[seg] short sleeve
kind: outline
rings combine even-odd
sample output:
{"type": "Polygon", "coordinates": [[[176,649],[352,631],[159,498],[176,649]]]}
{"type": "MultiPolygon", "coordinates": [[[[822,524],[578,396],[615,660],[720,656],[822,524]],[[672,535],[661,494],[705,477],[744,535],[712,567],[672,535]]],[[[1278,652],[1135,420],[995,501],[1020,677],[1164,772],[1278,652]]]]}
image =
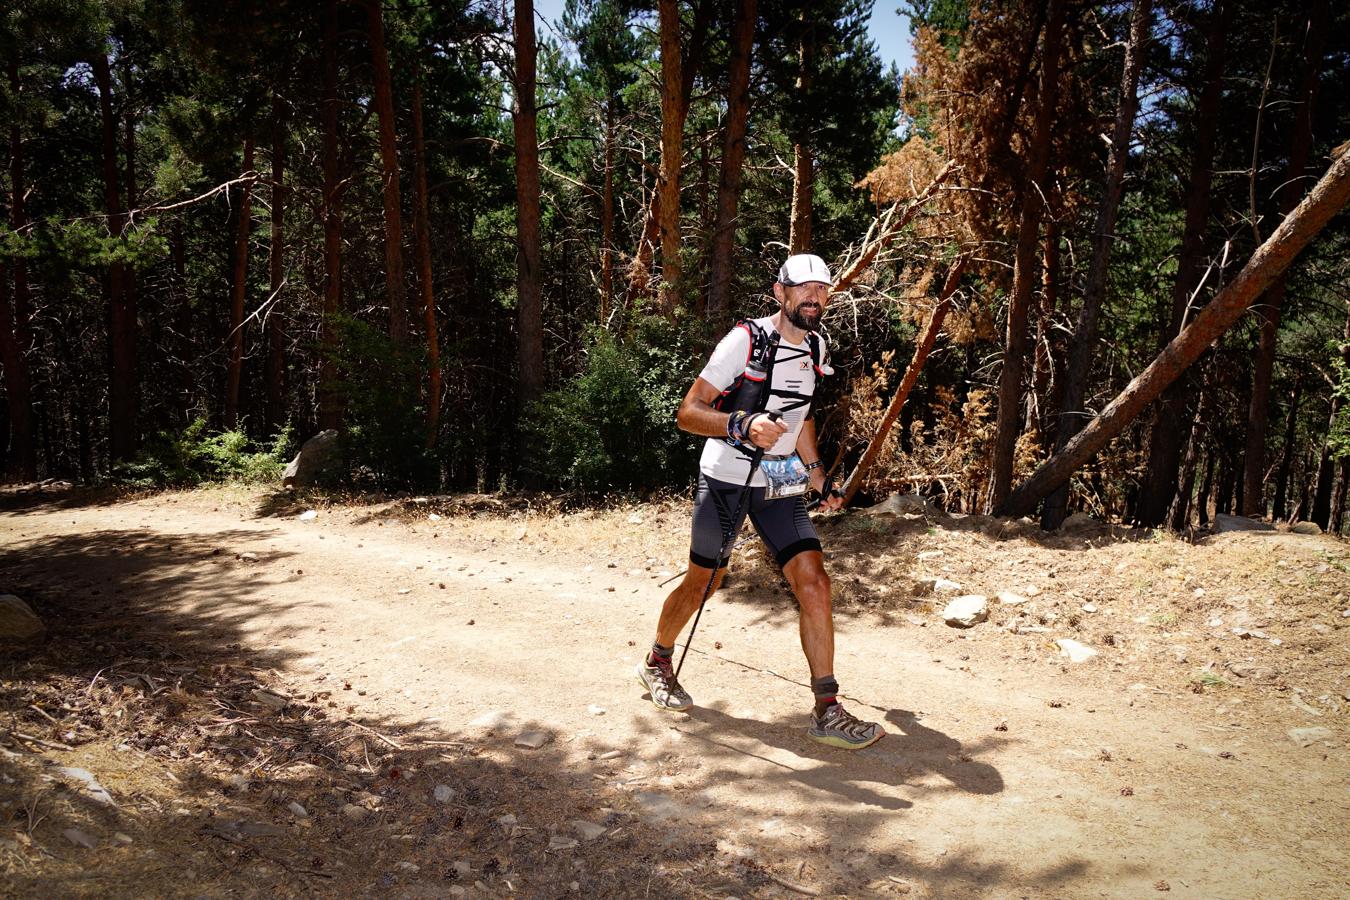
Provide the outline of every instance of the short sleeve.
{"type": "Polygon", "coordinates": [[[743,326],[736,326],[717,345],[699,377],[711,384],[720,391],[725,391],[744,371],[750,355],[751,341],[749,331],[743,326]]]}

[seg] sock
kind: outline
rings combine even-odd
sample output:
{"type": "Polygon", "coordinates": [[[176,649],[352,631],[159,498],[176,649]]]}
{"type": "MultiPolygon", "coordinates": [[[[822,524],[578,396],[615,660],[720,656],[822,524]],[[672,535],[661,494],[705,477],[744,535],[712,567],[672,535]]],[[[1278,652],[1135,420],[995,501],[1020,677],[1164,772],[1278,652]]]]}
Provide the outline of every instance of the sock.
{"type": "Polygon", "coordinates": [[[672,659],[674,646],[668,647],[661,645],[657,642],[654,642],[647,660],[647,665],[653,665],[658,657],[668,662],[672,659]]]}
{"type": "Polygon", "coordinates": [[[832,705],[837,703],[837,696],[839,689],[838,684],[832,673],[812,680],[811,684],[815,700],[815,715],[820,716],[832,705]]]}

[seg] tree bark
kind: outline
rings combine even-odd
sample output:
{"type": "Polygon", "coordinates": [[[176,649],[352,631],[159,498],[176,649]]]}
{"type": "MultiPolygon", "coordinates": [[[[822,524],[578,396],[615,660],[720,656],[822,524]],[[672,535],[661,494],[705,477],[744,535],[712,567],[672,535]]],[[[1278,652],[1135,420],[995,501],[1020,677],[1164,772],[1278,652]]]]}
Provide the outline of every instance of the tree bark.
{"type": "Polygon", "coordinates": [[[749,82],[758,5],[757,0],[739,0],[733,29],[726,116],[724,128],[715,220],[710,255],[710,282],[706,310],[708,321],[719,326],[726,322],[731,304],[730,298],[742,173],[745,155],[749,104],[749,82]]]}
{"type": "MultiPolygon", "coordinates": [[[[109,263],[106,292],[109,309],[110,376],[109,381],[109,453],[113,463],[128,460],[135,455],[139,438],[137,424],[138,408],[136,342],[136,312],[134,298],[126,289],[126,270],[121,260],[109,263]]],[[[117,160],[116,122],[112,104],[112,80],[107,54],[101,51],[93,55],[92,65],[99,94],[102,142],[102,161],[105,208],[112,237],[121,238],[127,219],[122,209],[117,160]]]]}
{"type": "Polygon", "coordinates": [[[423,118],[421,73],[414,84],[412,116],[414,137],[416,206],[415,227],[416,232],[420,287],[426,336],[428,373],[427,396],[427,447],[435,447],[439,426],[441,395],[441,376],[437,320],[434,296],[429,217],[429,206],[423,118]]]}
{"type": "Polygon", "coordinates": [[[1191,501],[1194,489],[1196,472],[1203,438],[1207,427],[1210,399],[1208,391],[1202,386],[1198,400],[1196,414],[1191,425],[1184,458],[1181,466],[1180,487],[1173,499],[1168,512],[1168,521],[1172,530],[1176,532],[1184,531],[1189,520],[1191,501]]]}
{"type": "Polygon", "coordinates": [[[683,129],[687,108],[683,95],[682,67],[679,12],[677,0],[658,0],[662,84],[661,97],[661,142],[660,169],[657,188],[657,224],[660,237],[661,263],[661,285],[659,293],[659,304],[662,314],[671,316],[679,302],[681,277],[679,216],[680,210],[680,181],[683,129]]]}
{"type": "MultiPolygon", "coordinates": [[[[1285,294],[1285,280],[1282,276],[1273,282],[1262,302],[1255,307],[1260,324],[1258,350],[1253,362],[1252,391],[1248,410],[1244,486],[1244,515],[1258,515],[1264,512],[1264,482],[1270,394],[1277,340],[1285,294]]],[[[1307,22],[1286,179],[1275,192],[1281,215],[1288,215],[1302,194],[1299,188],[1306,177],[1312,142],[1312,117],[1322,62],[1324,41],[1327,30],[1328,6],[1326,0],[1313,0],[1307,22]]],[[[1325,502],[1321,507],[1314,503],[1313,520],[1325,528],[1329,514],[1330,486],[1327,482],[1325,502]]],[[[1323,478],[1319,473],[1318,498],[1323,499],[1323,478]]]]}
{"type": "Polygon", "coordinates": [[[1339,475],[1333,501],[1333,513],[1331,525],[1331,532],[1338,535],[1342,533],[1347,502],[1347,498],[1350,494],[1350,457],[1342,457],[1339,462],[1339,475]]]}
{"type": "Polygon", "coordinates": [[[408,320],[402,244],[400,181],[397,147],[397,131],[390,72],[384,35],[381,0],[367,0],[366,7],[373,64],[375,105],[379,123],[385,232],[386,297],[389,308],[390,337],[399,344],[406,343],[408,336],[408,320]]]}
{"type": "Polygon", "coordinates": [[[616,123],[615,106],[618,95],[612,91],[606,101],[604,148],[604,167],[601,218],[602,228],[601,265],[601,288],[598,320],[601,327],[607,327],[614,308],[614,240],[615,220],[614,197],[614,155],[616,140],[616,123]]]}
{"type": "Polygon", "coordinates": [[[1339,156],[1300,205],[1283,220],[1269,239],[1258,248],[1240,272],[1213,299],[1105,409],[1103,413],[1015,489],[997,511],[1001,515],[1023,515],[1112,439],[1212,344],[1292,262],[1301,250],[1320,232],[1330,218],[1350,201],[1350,152],[1339,156]]]}
{"type": "Polygon", "coordinates": [[[843,488],[845,506],[850,503],[859,490],[882,447],[890,430],[918,379],[952,304],[951,298],[959,284],[960,278],[968,262],[968,257],[960,256],[948,274],[937,304],[931,314],[923,333],[916,343],[913,357],[875,433],[869,442],[862,457],[843,488]]]}
{"type": "MultiPolygon", "coordinates": [[[[797,123],[798,132],[794,137],[794,177],[790,221],[789,252],[793,254],[809,252],[812,246],[814,162],[810,133],[811,121],[807,120],[797,123]]],[[[815,40],[814,13],[809,5],[803,8],[800,37],[796,89],[799,95],[806,97],[811,94],[815,52],[815,40]]]]}
{"type": "Polygon", "coordinates": [[[517,202],[517,256],[519,399],[523,405],[538,399],[543,392],[542,299],[540,260],[540,185],[536,109],[536,40],[532,0],[514,0],[515,74],[513,115],[515,147],[515,167],[517,202]]]}
{"type": "Polygon", "coordinates": [[[1006,338],[998,398],[998,409],[987,506],[991,511],[1002,504],[1011,486],[1014,452],[1019,432],[1021,384],[1028,344],[1028,315],[1032,290],[1036,279],[1037,251],[1049,165],[1051,134],[1058,91],[1060,52],[1064,18],[1064,0],[1051,0],[1045,31],[1041,71],[1041,93],[1029,155],[1015,257],[1013,283],[1008,305],[1006,338]]]}
{"type": "Polygon", "coordinates": [[[284,181],[286,154],[285,106],[279,94],[274,92],[272,104],[271,203],[271,226],[269,252],[269,304],[266,318],[267,362],[264,413],[265,427],[268,434],[276,434],[283,426],[286,418],[285,383],[285,334],[280,299],[284,281],[285,249],[284,229],[286,192],[284,181]]]}
{"type": "Polygon", "coordinates": [[[337,1],[328,0],[323,34],[323,104],[322,121],[324,264],[323,314],[320,329],[320,373],[318,393],[318,424],[321,429],[334,429],[340,426],[343,406],[335,357],[336,350],[335,319],[342,307],[342,196],[344,188],[339,179],[338,126],[337,1]]]}
{"type": "MultiPolygon", "coordinates": [[[[1114,227],[1124,186],[1124,173],[1129,154],[1129,146],[1138,107],[1137,89],[1151,24],[1151,0],[1136,0],[1132,13],[1130,39],[1126,46],[1117,111],[1106,168],[1106,178],[1094,232],[1092,256],[1084,290],[1083,300],[1066,365],[1055,447],[1058,452],[1083,426],[1087,414],[1083,408],[1093,351],[1097,337],[1097,322],[1105,297],[1107,276],[1114,238],[1114,227]]],[[[1041,526],[1048,530],[1057,530],[1067,513],[1068,487],[1066,482],[1048,497],[1042,512],[1041,526]]]]}
{"type": "MultiPolygon", "coordinates": [[[[1293,457],[1296,452],[1295,442],[1296,438],[1297,415],[1302,393],[1302,377],[1296,377],[1292,392],[1284,437],[1283,452],[1276,483],[1272,512],[1272,521],[1279,521],[1286,517],[1287,492],[1293,457]]],[[[1332,421],[1335,415],[1333,400],[1332,421]]]]}
{"type": "MultiPolygon", "coordinates": [[[[223,419],[226,430],[235,430],[239,423],[239,405],[244,344],[244,312],[247,287],[247,276],[249,241],[252,223],[251,214],[252,181],[245,181],[242,185],[237,213],[236,232],[234,246],[231,297],[230,330],[230,353],[223,419]]],[[[243,171],[246,176],[253,172],[254,156],[254,136],[250,133],[245,138],[243,153],[243,171]]]]}
{"type": "MultiPolygon", "coordinates": [[[[30,481],[37,479],[37,461],[30,371],[27,355],[31,342],[30,320],[31,306],[26,260],[20,255],[11,259],[7,272],[0,266],[0,330],[0,366],[3,366],[9,436],[5,475],[9,480],[30,481]]],[[[21,121],[17,111],[12,111],[10,127],[10,225],[15,235],[23,235],[27,229],[26,188],[21,121]]],[[[17,57],[11,57],[7,67],[13,101],[17,103],[21,97],[17,57]]]]}
{"type": "MultiPolygon", "coordinates": [[[[1209,212],[1215,143],[1225,61],[1228,24],[1231,19],[1232,3],[1216,0],[1207,39],[1206,74],[1195,116],[1196,130],[1182,241],[1172,293],[1171,318],[1163,339],[1164,343],[1179,333],[1184,325],[1192,297],[1201,283],[1206,228],[1209,212]]],[[[1150,526],[1162,524],[1175,491],[1184,435],[1178,424],[1186,420],[1191,391],[1188,379],[1184,376],[1177,380],[1163,396],[1150,431],[1148,468],[1136,517],[1140,524],[1150,526]]]]}

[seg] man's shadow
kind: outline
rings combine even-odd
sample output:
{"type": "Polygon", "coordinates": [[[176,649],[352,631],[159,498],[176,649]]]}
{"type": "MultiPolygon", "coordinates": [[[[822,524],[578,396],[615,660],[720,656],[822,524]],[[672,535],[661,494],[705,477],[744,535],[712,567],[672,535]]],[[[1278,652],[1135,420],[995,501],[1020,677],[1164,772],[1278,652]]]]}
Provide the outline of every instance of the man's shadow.
{"type": "MultiPolygon", "coordinates": [[[[892,811],[913,808],[913,802],[867,785],[902,786],[917,780],[929,771],[937,774],[959,790],[979,794],[994,794],[1003,790],[1003,779],[995,767],[974,760],[973,755],[1004,743],[1002,739],[983,742],[977,747],[964,748],[956,739],[920,724],[914,713],[898,709],[885,714],[888,734],[875,744],[861,751],[847,751],[818,744],[808,737],[802,716],[786,716],[773,722],[738,717],[716,707],[695,707],[688,715],[689,724],[678,729],[709,748],[708,760],[740,756],[758,758],[772,767],[767,774],[756,774],[756,780],[800,785],[834,795],[858,804],[892,811]],[[793,766],[734,740],[739,736],[821,765],[793,766]]],[[[730,767],[710,774],[711,779],[733,780],[745,776],[730,767]]],[[[942,789],[911,784],[910,791],[923,792],[942,789]]]]}

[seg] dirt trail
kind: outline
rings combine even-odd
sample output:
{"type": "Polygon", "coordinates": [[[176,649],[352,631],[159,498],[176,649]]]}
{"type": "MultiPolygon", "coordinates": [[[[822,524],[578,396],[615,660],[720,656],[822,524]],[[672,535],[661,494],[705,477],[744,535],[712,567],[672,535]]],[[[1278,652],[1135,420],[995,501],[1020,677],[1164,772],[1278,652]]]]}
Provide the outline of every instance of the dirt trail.
{"type": "MultiPolygon", "coordinates": [[[[809,696],[793,606],[771,581],[745,589],[765,569],[742,566],[741,589],[710,603],[682,678],[698,704],[688,716],[654,710],[632,675],[664,595],[656,576],[676,565],[684,527],[677,509],[638,508],[603,531],[578,518],[410,519],[367,507],[323,509],[310,521],[271,513],[265,498],[199,491],[103,505],[39,504],[0,516],[0,545],[13,570],[0,589],[54,598],[46,614],[84,613],[95,596],[133,612],[173,618],[183,635],[238,644],[272,666],[299,691],[322,692],[390,721],[436,730],[524,772],[547,765],[581,793],[624,804],[668,834],[672,847],[715,842],[718,857],[752,859],[773,877],[754,896],[793,896],[809,890],[863,897],[888,892],[937,897],[1139,897],[1161,892],[1195,898],[1329,897],[1350,895],[1350,766],[1344,750],[1344,714],[1311,720],[1278,695],[1251,694],[1239,705],[1194,693],[1110,654],[1074,667],[1043,645],[1054,634],[1016,638],[985,625],[962,633],[936,619],[854,609],[839,614],[836,670],[854,712],[883,722],[889,735],[869,751],[851,754],[817,746],[804,737],[809,696]],[[1331,743],[1300,749],[1284,732],[1311,723],[1338,732],[1331,743]],[[517,735],[537,729],[551,736],[546,754],[513,746],[517,735]]],[[[849,552],[840,532],[827,538],[838,557],[849,552]]]]}

